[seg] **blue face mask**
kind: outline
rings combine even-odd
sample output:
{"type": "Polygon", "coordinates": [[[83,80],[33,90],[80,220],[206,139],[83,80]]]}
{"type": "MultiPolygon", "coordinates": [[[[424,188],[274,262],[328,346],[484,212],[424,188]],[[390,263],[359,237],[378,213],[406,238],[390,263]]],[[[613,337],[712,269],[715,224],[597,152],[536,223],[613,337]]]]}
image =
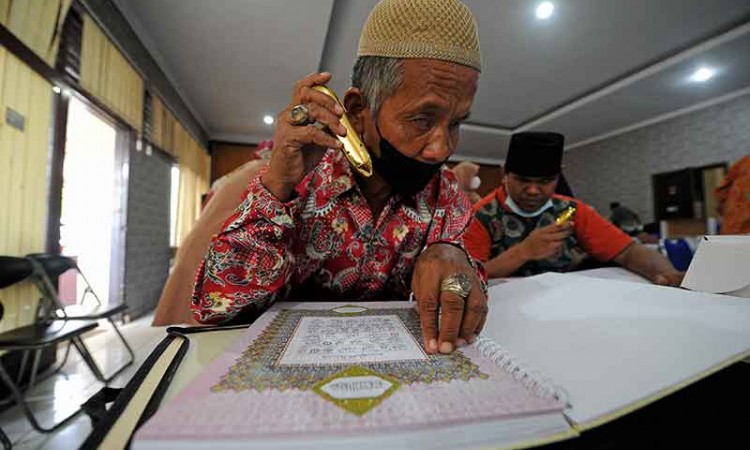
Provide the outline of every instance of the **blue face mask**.
{"type": "Polygon", "coordinates": [[[547,209],[553,206],[552,200],[550,199],[538,209],[532,212],[526,212],[521,209],[515,202],[509,194],[507,194],[507,188],[506,190],[506,197],[505,204],[515,213],[522,217],[527,218],[535,217],[543,213],[547,209]]]}
{"type": "Polygon", "coordinates": [[[428,164],[406,156],[393,146],[382,134],[376,121],[376,128],[380,138],[380,157],[372,155],[374,171],[378,173],[391,187],[393,191],[400,194],[404,197],[412,197],[422,190],[439,171],[444,161],[436,164],[428,164]]]}

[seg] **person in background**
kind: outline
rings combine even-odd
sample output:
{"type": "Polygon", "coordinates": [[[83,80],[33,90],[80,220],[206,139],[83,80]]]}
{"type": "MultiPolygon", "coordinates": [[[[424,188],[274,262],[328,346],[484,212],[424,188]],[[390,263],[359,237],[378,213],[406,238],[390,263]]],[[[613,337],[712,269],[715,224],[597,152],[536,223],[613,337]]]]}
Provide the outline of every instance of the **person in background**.
{"type": "Polygon", "coordinates": [[[269,161],[273,144],[270,139],[260,143],[255,152],[255,158],[215,181],[212,185],[206,197],[205,206],[194,226],[181,244],[175,256],[173,265],[164,287],[156,309],[153,322],[153,326],[163,326],[177,324],[197,324],[190,310],[191,293],[196,273],[213,236],[219,232],[223,224],[241,203],[242,194],[250,182],[269,161]]]}
{"type": "Polygon", "coordinates": [[[655,244],[659,242],[658,237],[652,235],[644,231],[644,225],[638,215],[633,211],[617,202],[613,202],[609,204],[610,210],[610,215],[609,220],[616,226],[624,232],[638,241],[645,244],[655,244]]]}
{"type": "Polygon", "coordinates": [[[581,255],[592,257],[600,262],[613,262],[645,277],[657,284],[678,286],[685,273],[676,271],[669,261],[658,253],[639,244],[580,200],[555,194],[562,163],[564,138],[561,134],[545,132],[525,132],[513,134],[505,166],[506,175],[504,184],[474,206],[475,218],[464,237],[466,247],[475,258],[485,262],[485,267],[490,278],[533,275],[549,271],[561,272],[574,270],[584,259],[581,255]],[[556,219],[570,206],[576,208],[575,216],[564,224],[556,224],[556,219]]]}
{"type": "Polygon", "coordinates": [[[467,161],[463,161],[456,165],[451,169],[455,175],[460,187],[467,196],[472,204],[473,204],[480,200],[481,196],[475,191],[481,186],[481,180],[478,175],[480,166],[474,163],[467,161]]]}
{"type": "Polygon", "coordinates": [[[736,162],[729,170],[722,183],[714,192],[718,203],[717,210],[722,217],[720,234],[750,234],[750,155],[747,155],[736,162]]]}
{"type": "Polygon", "coordinates": [[[643,225],[641,220],[635,212],[617,202],[613,202],[609,204],[610,210],[610,216],[609,220],[616,226],[629,235],[634,237],[643,231],[643,225]]]}
{"type": "Polygon", "coordinates": [[[250,183],[239,208],[212,241],[196,279],[191,308],[197,321],[216,324],[252,321],[278,300],[348,301],[408,299],[413,294],[421,325],[426,353],[450,353],[457,347],[474,341],[487,315],[486,279],[481,265],[468,256],[461,239],[472,216],[471,205],[444,164],[457,148],[460,124],[468,118],[477,88],[481,63],[476,21],[469,8],[457,0],[381,0],[365,21],[352,74],[352,85],[342,97],[344,107],[313,87],[329,83],[331,73],[312,73],[294,85],[287,107],[279,114],[274,134],[274,148],[268,169],[250,183]],[[345,136],[348,130],[340,123],[345,111],[353,131],[360,136],[372,159],[373,174],[367,177],[355,171],[342,152],[343,145],[334,135],[345,136]]]}

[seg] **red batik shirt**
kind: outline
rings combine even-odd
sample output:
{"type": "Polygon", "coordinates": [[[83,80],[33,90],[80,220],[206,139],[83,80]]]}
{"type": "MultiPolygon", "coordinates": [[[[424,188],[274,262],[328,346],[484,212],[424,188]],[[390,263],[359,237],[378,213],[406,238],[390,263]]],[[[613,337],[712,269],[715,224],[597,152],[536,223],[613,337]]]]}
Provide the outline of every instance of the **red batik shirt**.
{"type": "MultiPolygon", "coordinates": [[[[220,323],[235,319],[251,318],[277,300],[333,300],[407,299],[410,292],[411,277],[416,258],[426,246],[435,243],[449,243],[463,248],[462,237],[472,215],[471,206],[450,171],[443,167],[424,189],[412,198],[403,199],[398,195],[392,196],[376,222],[356,182],[348,161],[340,151],[329,150],[318,165],[296,186],[294,199],[283,204],[267,190],[258,177],[251,181],[239,208],[227,221],[222,232],[215,236],[197,275],[191,306],[195,319],[203,323],[220,323]]],[[[485,279],[483,268],[471,261],[481,278],[485,279]]]]}

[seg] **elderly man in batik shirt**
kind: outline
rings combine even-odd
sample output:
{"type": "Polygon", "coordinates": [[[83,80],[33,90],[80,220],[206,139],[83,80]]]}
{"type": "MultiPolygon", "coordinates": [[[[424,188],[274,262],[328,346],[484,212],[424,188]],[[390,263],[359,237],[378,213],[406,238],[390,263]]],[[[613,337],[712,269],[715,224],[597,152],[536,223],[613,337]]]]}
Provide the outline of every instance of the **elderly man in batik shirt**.
{"type": "Polygon", "coordinates": [[[195,318],[204,324],[251,320],[276,300],[339,300],[406,299],[412,292],[418,305],[426,352],[452,352],[455,347],[473,341],[483,325],[487,310],[485,277],[480,265],[475,264],[463,248],[462,237],[471,217],[471,207],[451,172],[442,165],[456,149],[460,125],[469,115],[477,87],[480,68],[479,42],[475,19],[467,7],[456,0],[382,0],[371,13],[362,31],[350,89],[342,97],[347,116],[371,154],[374,173],[370,178],[356,173],[342,152],[342,145],[333,135],[345,136],[347,131],[340,120],[345,110],[330,97],[312,88],[330,82],[329,73],[314,73],[296,83],[289,106],[279,114],[274,137],[274,150],[267,170],[249,184],[244,202],[213,241],[198,275],[191,305],[195,318]]]}

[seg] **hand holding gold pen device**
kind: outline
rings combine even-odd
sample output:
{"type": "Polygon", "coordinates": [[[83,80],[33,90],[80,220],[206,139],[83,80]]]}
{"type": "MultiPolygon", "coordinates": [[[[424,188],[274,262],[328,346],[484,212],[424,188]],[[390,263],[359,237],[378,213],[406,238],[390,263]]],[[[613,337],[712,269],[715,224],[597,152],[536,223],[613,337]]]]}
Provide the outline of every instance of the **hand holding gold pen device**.
{"type": "Polygon", "coordinates": [[[314,73],[296,83],[290,104],[279,114],[274,136],[275,144],[268,171],[261,176],[261,181],[270,192],[281,201],[287,201],[292,197],[295,187],[311,169],[316,166],[328,149],[337,149],[342,151],[352,166],[361,176],[368,177],[372,175],[372,162],[368,152],[346,113],[345,107],[333,91],[325,86],[331,79],[330,73],[314,73]],[[307,126],[315,123],[321,126],[307,126]]]}
{"type": "Polygon", "coordinates": [[[564,225],[567,222],[575,215],[576,209],[574,206],[570,206],[564,210],[557,218],[555,222],[558,226],[564,225]]]}
{"type": "MultiPolygon", "coordinates": [[[[345,155],[354,168],[363,176],[368,177],[372,175],[372,163],[368,152],[364,144],[351,124],[347,116],[345,111],[341,118],[341,122],[347,130],[346,136],[342,136],[336,135],[336,137],[344,146],[343,151],[345,155]]],[[[338,105],[345,109],[343,104],[339,99],[333,90],[324,85],[312,86],[315,90],[323,93],[334,99],[338,105]]]]}
{"type": "Polygon", "coordinates": [[[527,238],[521,242],[520,247],[523,255],[526,260],[543,260],[559,255],[563,248],[565,240],[574,232],[572,219],[576,211],[575,207],[569,206],[556,218],[554,223],[538,228],[531,232],[527,238]]]}

